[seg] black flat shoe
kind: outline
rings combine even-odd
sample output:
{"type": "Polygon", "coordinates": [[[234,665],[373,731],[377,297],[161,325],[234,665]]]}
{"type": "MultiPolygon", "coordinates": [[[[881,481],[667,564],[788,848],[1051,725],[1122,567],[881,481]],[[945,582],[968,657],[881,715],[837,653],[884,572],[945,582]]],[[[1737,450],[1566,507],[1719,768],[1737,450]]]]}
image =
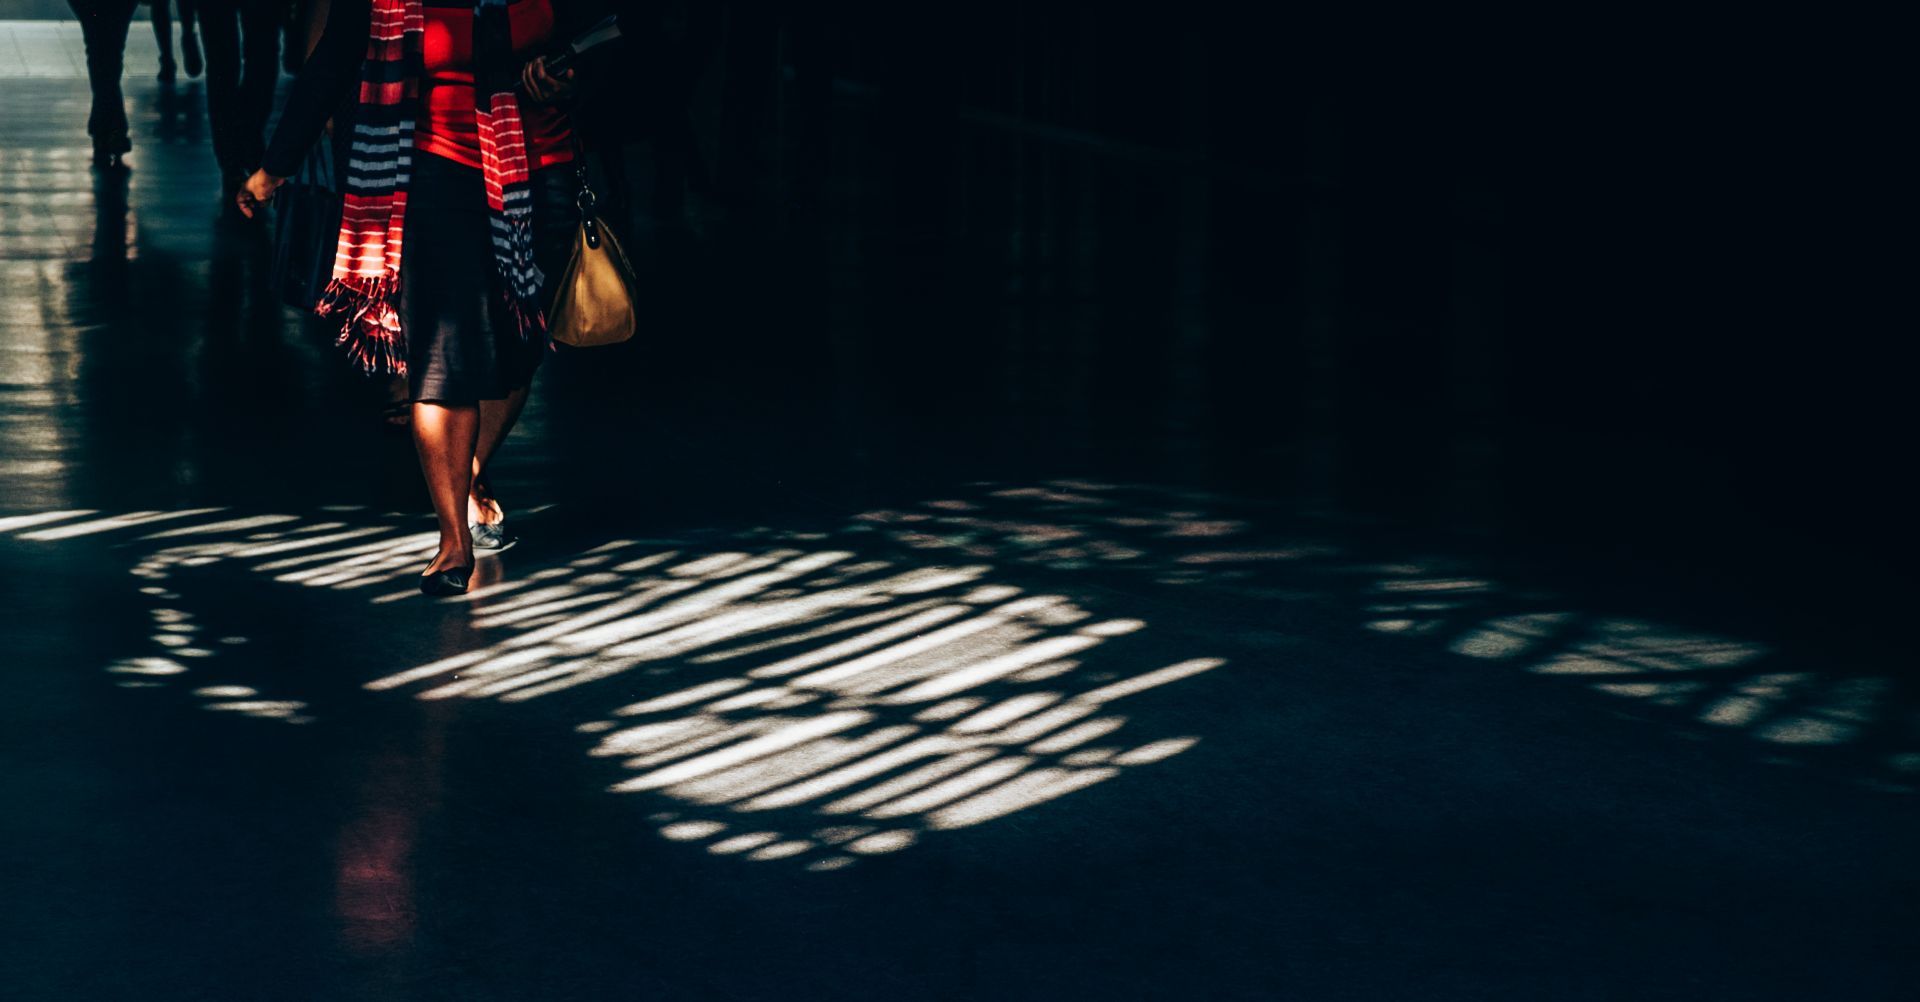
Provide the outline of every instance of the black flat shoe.
{"type": "Polygon", "coordinates": [[[105,169],[118,169],[124,166],[123,155],[131,150],[130,138],[125,133],[94,139],[92,162],[95,167],[105,169]]]}
{"type": "Polygon", "coordinates": [[[181,39],[182,59],[186,74],[190,78],[197,78],[201,75],[203,68],[202,55],[196,32],[189,30],[184,30],[181,39]]]}
{"type": "Polygon", "coordinates": [[[468,590],[469,580],[474,567],[470,564],[462,567],[451,568],[438,572],[423,575],[420,584],[421,593],[431,596],[440,597],[462,594],[468,590]]]}

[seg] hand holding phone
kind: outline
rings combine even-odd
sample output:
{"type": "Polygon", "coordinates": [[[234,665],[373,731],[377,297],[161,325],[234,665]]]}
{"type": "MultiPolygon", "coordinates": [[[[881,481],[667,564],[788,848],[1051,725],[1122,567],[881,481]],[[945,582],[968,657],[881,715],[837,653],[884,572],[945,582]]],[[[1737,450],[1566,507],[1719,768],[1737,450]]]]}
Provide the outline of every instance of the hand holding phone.
{"type": "Polygon", "coordinates": [[[535,102],[546,103],[566,97],[572,93],[574,84],[574,71],[570,68],[554,71],[548,69],[546,57],[541,57],[528,62],[523,68],[520,82],[522,90],[535,102]]]}
{"type": "Polygon", "coordinates": [[[610,16],[603,19],[565,46],[527,64],[522,71],[520,85],[522,91],[535,101],[546,102],[570,94],[573,81],[573,62],[588,51],[622,38],[617,16],[610,16]]]}

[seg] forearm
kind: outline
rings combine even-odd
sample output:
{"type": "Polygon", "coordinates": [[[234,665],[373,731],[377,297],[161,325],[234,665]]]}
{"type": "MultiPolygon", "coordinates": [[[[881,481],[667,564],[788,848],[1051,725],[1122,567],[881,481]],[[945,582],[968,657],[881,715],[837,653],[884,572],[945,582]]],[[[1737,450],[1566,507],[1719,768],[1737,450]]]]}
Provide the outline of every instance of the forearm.
{"type": "Polygon", "coordinates": [[[367,46],[369,4],[364,0],[333,0],[323,35],[298,73],[260,167],[275,177],[287,177],[297,172],[309,149],[319,138],[326,124],[354,93],[358,83],[360,65],[367,46]]]}

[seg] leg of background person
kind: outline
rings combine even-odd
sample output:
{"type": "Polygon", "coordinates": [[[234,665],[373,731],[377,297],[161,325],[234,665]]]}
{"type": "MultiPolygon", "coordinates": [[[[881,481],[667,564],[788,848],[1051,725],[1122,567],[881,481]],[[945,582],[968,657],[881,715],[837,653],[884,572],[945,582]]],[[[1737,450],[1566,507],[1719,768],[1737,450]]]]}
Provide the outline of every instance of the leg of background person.
{"type": "Polygon", "coordinates": [[[159,80],[170,84],[176,77],[176,67],[174,55],[172,20],[170,0],[151,0],[150,5],[151,21],[160,56],[159,80]]]}
{"type": "Polygon", "coordinates": [[[183,66],[188,78],[198,78],[203,71],[203,60],[196,26],[195,7],[196,0],[177,0],[178,21],[180,26],[181,57],[183,66]]]}
{"type": "Polygon", "coordinates": [[[480,410],[472,404],[450,406],[434,402],[415,402],[412,422],[416,447],[436,517],[440,536],[439,551],[426,573],[473,564],[472,541],[467,527],[468,503],[480,410]]]}
{"type": "Polygon", "coordinates": [[[207,118],[214,151],[223,179],[231,179],[244,168],[234,140],[236,118],[239,114],[241,66],[241,45],[239,33],[239,13],[234,0],[200,0],[198,10],[201,39],[205,49],[207,118]]]}
{"type": "Polygon", "coordinates": [[[249,173],[258,166],[264,151],[264,134],[280,72],[279,60],[280,46],[286,15],[284,0],[240,0],[240,11],[244,41],[243,74],[240,85],[239,114],[235,121],[235,154],[239,159],[241,169],[249,173]]]}
{"type": "Polygon", "coordinates": [[[136,4],[133,0],[68,0],[81,25],[92,99],[87,132],[93,138],[96,158],[123,153],[129,149],[128,124],[121,85],[127,35],[136,4]]]}

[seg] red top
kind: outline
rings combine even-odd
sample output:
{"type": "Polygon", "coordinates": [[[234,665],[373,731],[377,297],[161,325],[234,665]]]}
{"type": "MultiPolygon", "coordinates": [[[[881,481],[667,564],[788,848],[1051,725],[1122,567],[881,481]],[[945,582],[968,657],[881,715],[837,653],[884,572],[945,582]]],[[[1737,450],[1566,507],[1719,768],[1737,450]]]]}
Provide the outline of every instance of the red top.
{"type": "MultiPolygon", "coordinates": [[[[424,57],[424,102],[428,119],[415,138],[418,149],[476,168],[482,167],[480,144],[477,132],[473,67],[474,16],[472,6],[441,6],[429,3],[425,6],[424,57]]],[[[569,124],[564,113],[552,105],[537,105],[521,96],[521,110],[531,167],[536,169],[573,159],[569,124]]],[[[510,33],[517,56],[528,60],[545,48],[555,26],[551,0],[509,0],[510,33]]]]}

